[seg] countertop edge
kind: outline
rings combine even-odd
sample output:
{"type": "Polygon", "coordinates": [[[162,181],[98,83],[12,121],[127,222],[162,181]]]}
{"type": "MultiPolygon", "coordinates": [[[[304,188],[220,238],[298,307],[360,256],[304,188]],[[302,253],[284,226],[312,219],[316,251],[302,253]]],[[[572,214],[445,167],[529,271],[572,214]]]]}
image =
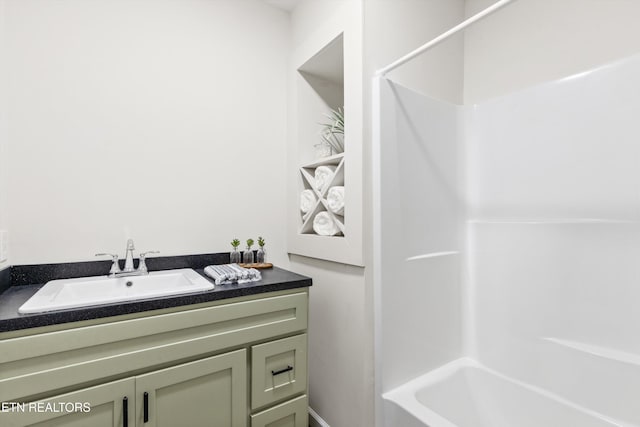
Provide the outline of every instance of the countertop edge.
{"type": "MultiPolygon", "coordinates": [[[[277,267],[263,271],[263,277],[261,281],[243,284],[217,285],[215,289],[210,291],[122,303],[104,305],[34,314],[24,315],[17,313],[19,306],[38,290],[42,284],[12,286],[0,294],[0,306],[3,312],[10,312],[9,317],[4,313],[4,318],[0,317],[0,334],[28,329],[93,320],[179,307],[185,307],[210,302],[299,288],[307,288],[312,286],[312,279],[277,267]],[[12,293],[22,293],[14,301],[6,300],[11,298],[12,293]]],[[[193,268],[202,276],[211,281],[203,272],[203,269],[193,268]]]]}

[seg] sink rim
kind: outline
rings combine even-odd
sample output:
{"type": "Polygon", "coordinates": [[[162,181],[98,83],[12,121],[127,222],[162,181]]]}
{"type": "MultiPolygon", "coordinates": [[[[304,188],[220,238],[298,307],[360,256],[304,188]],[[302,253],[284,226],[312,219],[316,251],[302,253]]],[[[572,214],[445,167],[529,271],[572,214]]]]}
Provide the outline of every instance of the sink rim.
{"type": "Polygon", "coordinates": [[[99,276],[90,276],[66,279],[56,279],[49,281],[19,307],[18,313],[22,315],[39,314],[102,306],[171,297],[208,292],[215,288],[215,284],[191,268],[176,269],[152,271],[145,275],[120,277],[112,277],[107,275],[99,276]],[[163,288],[157,292],[145,293],[137,295],[117,295],[106,298],[102,297],[98,300],[77,302],[69,301],[61,303],[55,303],[56,295],[60,293],[65,286],[70,284],[87,283],[89,287],[91,282],[112,281],[120,281],[124,282],[138,279],[147,279],[154,276],[164,276],[172,274],[180,274],[192,285],[185,288],[176,288],[169,291],[163,288]],[[45,303],[47,298],[51,304],[45,303]]]}

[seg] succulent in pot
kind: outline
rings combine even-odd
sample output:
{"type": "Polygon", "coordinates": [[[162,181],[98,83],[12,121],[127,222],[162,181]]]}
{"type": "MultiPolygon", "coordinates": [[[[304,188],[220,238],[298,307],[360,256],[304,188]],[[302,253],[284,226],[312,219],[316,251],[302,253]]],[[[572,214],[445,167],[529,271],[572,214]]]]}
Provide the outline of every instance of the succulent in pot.
{"type": "Polygon", "coordinates": [[[253,243],[254,245],[254,240],[250,238],[246,241],[247,247],[243,254],[243,263],[248,264],[252,264],[254,261],[254,254],[252,249],[253,243]]]}
{"type": "Polygon", "coordinates": [[[240,263],[241,261],[241,256],[239,250],[238,252],[238,248],[240,244],[240,240],[236,239],[233,239],[231,243],[233,250],[230,254],[230,262],[233,263],[240,263]]]}
{"type": "Polygon", "coordinates": [[[259,248],[256,254],[256,262],[259,263],[265,263],[266,257],[266,253],[264,249],[265,244],[265,240],[261,237],[260,238],[259,236],[258,241],[259,248]]]}

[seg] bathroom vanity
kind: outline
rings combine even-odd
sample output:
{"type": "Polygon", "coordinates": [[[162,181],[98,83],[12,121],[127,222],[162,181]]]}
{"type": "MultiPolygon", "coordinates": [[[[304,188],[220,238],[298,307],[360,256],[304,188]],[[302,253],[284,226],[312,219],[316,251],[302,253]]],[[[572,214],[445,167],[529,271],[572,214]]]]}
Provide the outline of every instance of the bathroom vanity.
{"type": "Polygon", "coordinates": [[[0,296],[0,361],[0,402],[5,402],[0,418],[1,426],[89,426],[128,427],[140,426],[287,427],[307,427],[307,333],[308,289],[311,279],[276,268],[264,272],[263,281],[242,285],[222,285],[209,292],[117,305],[50,313],[11,316],[12,307],[25,298],[14,295],[29,289],[14,285],[0,296]]]}

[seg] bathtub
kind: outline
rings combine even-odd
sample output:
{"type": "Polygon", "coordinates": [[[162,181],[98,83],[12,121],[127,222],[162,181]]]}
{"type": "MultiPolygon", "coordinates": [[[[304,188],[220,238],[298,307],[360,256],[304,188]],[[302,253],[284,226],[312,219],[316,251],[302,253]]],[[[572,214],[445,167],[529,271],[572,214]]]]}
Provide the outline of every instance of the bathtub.
{"type": "Polygon", "coordinates": [[[582,407],[546,391],[508,377],[481,365],[472,359],[462,358],[441,367],[388,392],[383,395],[385,419],[385,427],[586,427],[606,427],[611,426],[636,427],[636,425],[623,422],[582,407]]]}

